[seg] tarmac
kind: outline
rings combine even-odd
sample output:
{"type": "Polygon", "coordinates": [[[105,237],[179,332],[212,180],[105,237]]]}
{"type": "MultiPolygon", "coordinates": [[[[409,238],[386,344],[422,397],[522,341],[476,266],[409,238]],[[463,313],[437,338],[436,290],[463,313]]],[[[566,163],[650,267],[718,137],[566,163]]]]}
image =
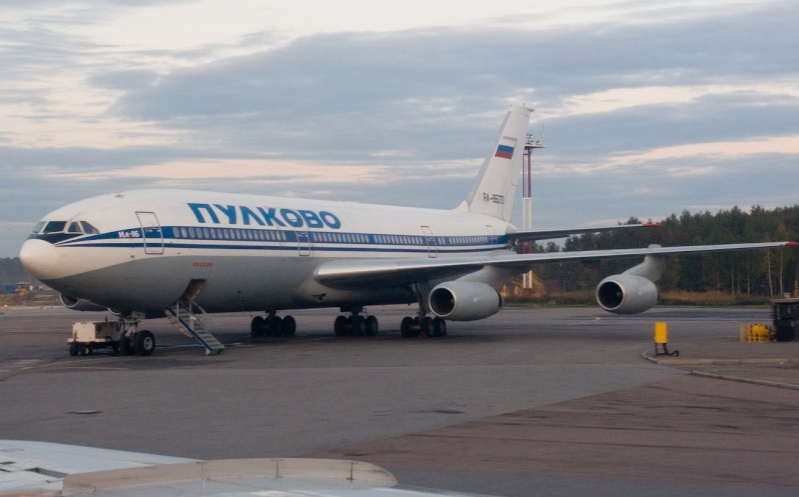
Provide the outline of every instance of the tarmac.
{"type": "Polygon", "coordinates": [[[300,456],[362,460],[385,467],[404,484],[493,495],[524,496],[620,495],[731,497],[782,497],[799,495],[799,342],[740,343],[738,325],[762,321],[769,311],[742,309],[655,309],[636,317],[607,315],[590,308],[507,309],[486,321],[451,324],[449,338],[402,340],[390,323],[408,311],[382,310],[380,336],[338,339],[330,336],[331,314],[297,313],[302,332],[291,339],[250,340],[241,334],[249,316],[218,317],[219,337],[230,347],[221,356],[209,358],[161,321],[153,322],[160,349],[150,358],[122,358],[100,353],[92,357],[67,358],[63,331],[73,317],[49,311],[8,313],[0,321],[0,438],[24,438],[197,458],[300,456]],[[657,355],[651,332],[655,322],[668,322],[668,350],[680,355],[657,355]]]}
{"type": "MultiPolygon", "coordinates": [[[[479,480],[482,473],[502,473],[508,486],[498,491],[518,496],[518,479],[529,485],[530,495],[582,495],[645,494],[649,496],[671,495],[778,496],[799,494],[799,391],[799,342],[742,343],[730,334],[721,340],[681,335],[679,345],[656,345],[640,354],[648,361],[690,373],[643,386],[495,416],[468,423],[329,452],[321,452],[314,456],[362,459],[391,468],[401,476],[400,467],[418,476],[420,471],[455,471],[463,481],[479,480]]],[[[433,477],[424,483],[434,485],[438,481],[433,477]]]]}

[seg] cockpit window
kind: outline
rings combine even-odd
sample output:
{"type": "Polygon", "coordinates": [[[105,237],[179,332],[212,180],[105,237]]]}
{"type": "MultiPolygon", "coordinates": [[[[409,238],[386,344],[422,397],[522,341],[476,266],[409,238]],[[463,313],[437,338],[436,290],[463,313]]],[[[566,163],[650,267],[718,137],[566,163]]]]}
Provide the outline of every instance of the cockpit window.
{"type": "Polygon", "coordinates": [[[51,243],[55,243],[88,234],[99,234],[99,230],[89,223],[85,221],[74,221],[70,222],[64,221],[41,221],[34,229],[30,237],[47,241],[51,243]]]}
{"type": "Polygon", "coordinates": [[[49,221],[45,227],[43,232],[46,234],[49,233],[56,233],[63,232],[66,225],[66,221],[49,221]]]}

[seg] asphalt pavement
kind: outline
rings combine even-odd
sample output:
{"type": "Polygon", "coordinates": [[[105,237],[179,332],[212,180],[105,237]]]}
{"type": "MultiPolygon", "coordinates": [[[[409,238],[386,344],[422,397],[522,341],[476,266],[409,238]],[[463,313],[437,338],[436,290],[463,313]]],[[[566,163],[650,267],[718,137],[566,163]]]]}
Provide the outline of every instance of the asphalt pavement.
{"type": "Polygon", "coordinates": [[[292,338],[250,338],[247,333],[251,314],[214,316],[214,331],[228,347],[222,355],[207,357],[197,345],[173,329],[165,319],[146,322],[159,344],[151,357],[123,357],[100,351],[92,356],[70,357],[65,343],[72,321],[102,319],[104,314],[73,313],[57,309],[9,309],[0,318],[0,438],[40,440],[203,459],[246,457],[320,456],[363,460],[386,467],[404,484],[498,495],[619,495],[786,496],[799,494],[799,474],[794,470],[799,448],[799,342],[740,343],[739,326],[768,321],[768,309],[655,309],[637,316],[613,316],[591,308],[509,308],[484,321],[450,324],[448,337],[437,339],[402,339],[398,324],[409,308],[370,308],[382,321],[378,337],[333,337],[331,311],[296,311],[298,333],[292,338]],[[654,323],[668,323],[668,350],[680,356],[654,355],[654,323]]]}

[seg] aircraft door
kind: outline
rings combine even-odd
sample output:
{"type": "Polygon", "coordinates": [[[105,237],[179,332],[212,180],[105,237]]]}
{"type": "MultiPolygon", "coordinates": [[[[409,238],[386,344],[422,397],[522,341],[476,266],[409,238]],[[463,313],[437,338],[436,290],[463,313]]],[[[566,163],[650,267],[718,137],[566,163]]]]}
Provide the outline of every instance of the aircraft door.
{"type": "Polygon", "coordinates": [[[437,257],[438,248],[437,239],[429,226],[421,226],[424,236],[426,246],[427,244],[428,253],[428,257],[433,258],[437,257]]]}
{"type": "Polygon", "coordinates": [[[143,241],[143,245],[145,254],[151,254],[155,255],[164,253],[164,242],[162,229],[158,220],[154,212],[147,212],[137,211],[136,214],[142,227],[143,241]]]}
{"type": "Polygon", "coordinates": [[[309,256],[311,248],[309,234],[307,231],[298,231],[296,234],[297,238],[299,254],[301,256],[309,256]]]}
{"type": "Polygon", "coordinates": [[[494,245],[497,243],[497,237],[494,231],[493,225],[486,225],[487,230],[488,234],[488,238],[489,244],[494,245]]]}

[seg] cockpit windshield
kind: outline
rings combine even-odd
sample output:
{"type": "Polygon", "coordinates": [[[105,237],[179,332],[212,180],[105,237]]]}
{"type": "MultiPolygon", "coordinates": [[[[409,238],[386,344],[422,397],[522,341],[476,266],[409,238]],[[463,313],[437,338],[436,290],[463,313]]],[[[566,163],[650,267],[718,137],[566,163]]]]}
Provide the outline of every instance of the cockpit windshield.
{"type": "Polygon", "coordinates": [[[98,234],[99,230],[87,221],[40,221],[35,227],[29,238],[34,238],[41,239],[53,243],[80,236],[87,234],[98,234]]]}
{"type": "Polygon", "coordinates": [[[66,225],[66,221],[49,221],[46,225],[42,233],[58,233],[63,232],[66,225]]]}

